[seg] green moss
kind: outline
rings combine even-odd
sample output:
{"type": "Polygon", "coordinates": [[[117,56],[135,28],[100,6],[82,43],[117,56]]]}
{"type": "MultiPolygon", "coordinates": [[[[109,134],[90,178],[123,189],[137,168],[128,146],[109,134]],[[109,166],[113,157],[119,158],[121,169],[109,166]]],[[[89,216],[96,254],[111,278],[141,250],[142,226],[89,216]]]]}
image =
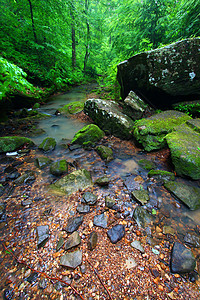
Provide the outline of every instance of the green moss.
{"type": "Polygon", "coordinates": [[[84,103],[79,101],[75,102],[72,102],[66,105],[60,109],[59,108],[60,113],[67,115],[71,114],[75,114],[80,112],[82,111],[84,107],[84,103]]]}
{"type": "Polygon", "coordinates": [[[32,145],[34,144],[31,140],[25,137],[14,136],[10,136],[8,137],[0,137],[0,152],[11,152],[16,150],[25,144],[32,145]]]}
{"type": "Polygon", "coordinates": [[[152,170],[148,173],[148,177],[152,178],[152,177],[159,180],[168,181],[170,180],[171,181],[175,180],[175,176],[174,173],[162,170],[152,170]]]}
{"type": "Polygon", "coordinates": [[[139,166],[140,166],[145,169],[147,170],[151,170],[156,168],[155,164],[151,161],[144,159],[140,159],[142,160],[138,161],[139,166]]]}
{"type": "Polygon", "coordinates": [[[56,176],[60,176],[65,173],[67,173],[68,169],[68,165],[67,161],[63,159],[51,164],[50,168],[50,172],[54,175],[56,176]]]}
{"type": "Polygon", "coordinates": [[[111,148],[101,145],[99,146],[97,146],[96,149],[97,152],[103,160],[106,160],[108,162],[112,160],[113,158],[113,152],[111,148]]]}
{"type": "Polygon", "coordinates": [[[82,129],[77,132],[71,142],[72,144],[74,143],[87,146],[93,144],[94,144],[100,140],[105,134],[104,133],[98,126],[93,124],[91,124],[84,126],[82,129]]]}

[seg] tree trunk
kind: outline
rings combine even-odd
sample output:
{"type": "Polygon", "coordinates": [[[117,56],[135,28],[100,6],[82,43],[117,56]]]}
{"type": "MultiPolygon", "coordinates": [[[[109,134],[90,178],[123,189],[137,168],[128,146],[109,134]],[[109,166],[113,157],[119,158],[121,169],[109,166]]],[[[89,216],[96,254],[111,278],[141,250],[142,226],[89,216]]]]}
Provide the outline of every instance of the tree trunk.
{"type": "Polygon", "coordinates": [[[34,38],[36,43],[38,43],[36,32],[35,27],[33,13],[32,5],[31,0],[28,0],[30,8],[31,18],[32,22],[32,26],[34,38]]]}
{"type": "Polygon", "coordinates": [[[83,70],[85,73],[87,66],[87,64],[90,53],[90,28],[88,18],[88,12],[89,4],[89,0],[85,0],[85,5],[86,21],[87,30],[86,37],[86,42],[85,46],[86,50],[84,60],[84,70],[83,70]]]}
{"type": "Polygon", "coordinates": [[[75,69],[76,65],[76,38],[75,23],[74,8],[72,4],[70,11],[70,13],[72,20],[71,26],[71,30],[72,46],[72,66],[73,70],[75,69]]]}

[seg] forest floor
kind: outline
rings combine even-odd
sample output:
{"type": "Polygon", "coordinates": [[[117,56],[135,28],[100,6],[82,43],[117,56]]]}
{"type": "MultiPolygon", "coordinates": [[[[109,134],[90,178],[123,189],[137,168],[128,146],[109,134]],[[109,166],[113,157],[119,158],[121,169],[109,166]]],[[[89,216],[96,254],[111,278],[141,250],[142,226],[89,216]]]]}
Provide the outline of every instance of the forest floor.
{"type": "MultiPolygon", "coordinates": [[[[94,149],[90,150],[78,149],[71,151],[67,149],[61,149],[48,153],[48,157],[55,161],[59,159],[76,160],[76,167],[70,166],[70,172],[78,168],[85,168],[91,172],[93,181],[105,174],[111,178],[108,187],[101,187],[95,184],[83,191],[81,190],[69,196],[54,194],[48,190],[48,185],[56,180],[50,173],[48,167],[39,170],[34,160],[42,154],[36,147],[21,155],[12,157],[1,154],[1,184],[4,188],[0,198],[1,212],[6,219],[0,223],[0,262],[1,266],[0,271],[1,280],[0,285],[0,299],[51,299],[60,300],[67,299],[71,300],[80,299],[91,300],[96,299],[133,300],[200,299],[200,280],[196,272],[192,274],[172,274],[170,270],[171,249],[175,241],[182,242],[182,236],[189,230],[199,231],[199,226],[194,224],[189,218],[185,224],[184,219],[176,219],[175,214],[179,215],[183,205],[176,200],[159,183],[149,181],[147,174],[139,169],[137,163],[138,157],[148,159],[154,162],[161,168],[171,171],[168,148],[149,154],[145,153],[131,141],[123,141],[112,136],[103,138],[102,144],[111,146],[116,157],[115,161],[108,164],[101,159],[94,149]],[[85,192],[90,192],[97,196],[97,202],[84,216],[84,220],[78,229],[81,239],[81,243],[78,247],[82,252],[82,264],[75,269],[69,269],[60,265],[60,259],[66,251],[62,247],[57,251],[57,245],[60,238],[67,240],[70,235],[64,230],[70,217],[80,216],[76,209],[85,192]],[[156,211],[154,221],[146,228],[139,227],[133,218],[133,211],[138,205],[131,197],[127,181],[131,178],[134,189],[148,181],[152,195],[147,209],[151,212],[156,211]],[[32,170],[35,175],[35,180],[18,184],[8,176],[8,166],[16,169],[19,174],[32,170]],[[125,228],[125,236],[115,244],[111,244],[106,232],[116,224],[122,224],[125,228]],[[49,225],[49,235],[46,244],[38,250],[36,228],[41,225],[49,225]],[[107,228],[98,227],[94,225],[94,217],[102,213],[106,215],[108,222],[107,228]],[[88,247],[88,241],[90,234],[95,231],[98,236],[97,246],[91,251],[88,247]],[[114,197],[116,204],[115,209],[110,209],[105,206],[105,196],[114,197]],[[143,248],[142,252],[131,246],[132,241],[139,241],[143,248]],[[167,234],[164,233],[164,226],[169,226],[176,231],[167,234]]],[[[198,247],[193,249],[197,262],[196,271],[200,272],[200,252],[198,247]]],[[[81,112],[78,117],[85,120],[86,116],[81,112]]],[[[99,96],[94,93],[87,98],[99,96]]]]}

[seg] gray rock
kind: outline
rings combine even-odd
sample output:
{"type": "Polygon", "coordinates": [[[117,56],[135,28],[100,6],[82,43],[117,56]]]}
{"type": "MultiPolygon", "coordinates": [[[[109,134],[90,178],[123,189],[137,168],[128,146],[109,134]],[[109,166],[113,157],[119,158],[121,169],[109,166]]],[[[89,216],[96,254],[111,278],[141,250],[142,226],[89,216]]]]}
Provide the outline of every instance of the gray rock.
{"type": "Polygon", "coordinates": [[[96,246],[97,244],[98,236],[96,232],[94,230],[92,233],[91,231],[88,241],[88,248],[89,250],[93,250],[96,246]]]}
{"type": "Polygon", "coordinates": [[[175,180],[175,176],[174,173],[166,171],[160,170],[152,170],[148,173],[148,177],[158,181],[162,183],[166,182],[167,181],[171,181],[175,180]]]}
{"type": "Polygon", "coordinates": [[[170,181],[164,184],[165,188],[169,191],[186,205],[192,210],[195,210],[199,208],[200,206],[200,188],[198,187],[190,186],[184,183],[178,182],[170,181]]]}
{"type": "Polygon", "coordinates": [[[38,147],[39,149],[45,151],[43,152],[48,152],[54,150],[56,146],[56,142],[54,138],[47,137],[47,139],[46,137],[38,147]]]}
{"type": "Polygon", "coordinates": [[[74,269],[78,266],[81,265],[82,261],[82,251],[78,250],[77,251],[71,252],[66,254],[61,257],[60,264],[61,265],[65,267],[68,267],[74,269]]]}
{"type": "Polygon", "coordinates": [[[141,206],[137,206],[134,211],[133,214],[133,216],[137,223],[139,227],[145,228],[150,224],[152,223],[154,219],[153,216],[148,213],[147,210],[146,210],[142,207],[141,206]]]}
{"type": "Polygon", "coordinates": [[[21,203],[22,206],[30,206],[32,204],[32,200],[30,199],[24,199],[26,200],[22,200],[21,203]]]}
{"type": "Polygon", "coordinates": [[[172,249],[171,256],[171,272],[174,273],[187,273],[191,272],[195,269],[196,265],[196,261],[194,256],[191,250],[187,248],[182,244],[177,242],[175,242],[172,249]]]}
{"type": "Polygon", "coordinates": [[[199,248],[200,248],[200,236],[193,233],[191,234],[192,233],[187,233],[184,238],[184,242],[194,247],[199,248]]]}
{"type": "Polygon", "coordinates": [[[116,203],[115,199],[112,198],[108,196],[106,196],[105,199],[105,206],[109,208],[112,208],[116,203]]]}
{"type": "Polygon", "coordinates": [[[57,193],[64,193],[67,195],[69,195],[80,190],[80,189],[84,189],[93,185],[90,173],[86,170],[84,169],[80,169],[69,174],[60,179],[50,186],[51,191],[57,193]]]}
{"type": "Polygon", "coordinates": [[[65,247],[65,250],[67,250],[77,246],[81,243],[81,239],[78,232],[76,231],[74,231],[67,240],[64,247],[65,247]]]}
{"type": "Polygon", "coordinates": [[[92,118],[95,123],[96,124],[103,130],[108,134],[112,134],[123,139],[131,138],[131,132],[133,124],[133,120],[132,120],[122,112],[117,103],[113,101],[107,101],[99,99],[89,99],[85,102],[84,111],[88,116],[92,118]]]}
{"type": "Polygon", "coordinates": [[[141,53],[134,56],[120,63],[118,66],[117,78],[121,86],[121,95],[124,100],[131,90],[136,92],[143,100],[152,106],[161,107],[170,107],[172,103],[179,102],[179,101],[199,99],[200,89],[200,73],[199,52],[200,38],[195,38],[193,39],[186,39],[161,48],[141,53]]]}
{"type": "Polygon", "coordinates": [[[73,217],[69,218],[66,228],[64,230],[68,232],[69,233],[71,233],[77,230],[82,223],[83,221],[83,216],[78,216],[80,217],[73,217]]]}
{"type": "Polygon", "coordinates": [[[149,194],[147,190],[136,190],[132,192],[132,197],[133,195],[134,200],[138,201],[139,203],[143,205],[147,203],[150,199],[149,194]]]}
{"type": "Polygon", "coordinates": [[[126,98],[125,97],[123,108],[124,113],[134,120],[137,120],[142,118],[144,113],[145,113],[145,110],[150,109],[146,103],[138,96],[132,91],[131,90],[126,98]]]}
{"type": "Polygon", "coordinates": [[[45,289],[47,286],[47,282],[45,278],[41,278],[38,284],[39,288],[41,289],[45,289]]]}
{"type": "Polygon", "coordinates": [[[109,147],[102,145],[100,145],[96,147],[96,150],[98,154],[99,154],[101,158],[107,162],[111,162],[109,161],[113,160],[113,150],[109,147]]]}
{"type": "Polygon", "coordinates": [[[39,167],[41,169],[45,168],[45,167],[50,165],[52,162],[52,160],[47,157],[43,156],[36,158],[35,162],[36,162],[37,167],[39,167]]]}
{"type": "Polygon", "coordinates": [[[17,185],[25,184],[29,184],[33,182],[36,178],[34,171],[30,170],[27,171],[19,177],[13,181],[15,182],[14,183],[17,185]]]}
{"type": "Polygon", "coordinates": [[[144,249],[143,246],[142,246],[140,241],[135,240],[135,242],[134,240],[131,244],[132,247],[138,250],[142,253],[144,253],[144,249]]]}
{"type": "Polygon", "coordinates": [[[61,236],[58,241],[56,248],[57,251],[61,249],[60,248],[64,245],[64,238],[61,236]]]}
{"type": "Polygon", "coordinates": [[[116,243],[124,237],[125,233],[125,227],[121,224],[117,224],[119,225],[116,225],[107,231],[107,234],[111,242],[111,243],[115,244],[116,243]]]}
{"type": "Polygon", "coordinates": [[[49,226],[47,225],[40,225],[42,226],[38,226],[36,229],[37,237],[37,244],[38,248],[40,248],[44,246],[49,238],[49,226]]]}
{"type": "Polygon", "coordinates": [[[81,201],[84,203],[88,204],[89,205],[95,205],[97,201],[97,196],[92,193],[88,192],[84,193],[84,194],[81,201]]]}
{"type": "Polygon", "coordinates": [[[89,212],[90,210],[90,206],[89,205],[81,204],[81,203],[77,205],[77,211],[80,213],[84,213],[84,214],[89,212]]]}
{"type": "Polygon", "coordinates": [[[94,216],[93,224],[96,226],[104,228],[107,228],[108,217],[103,212],[102,214],[94,216]]]}

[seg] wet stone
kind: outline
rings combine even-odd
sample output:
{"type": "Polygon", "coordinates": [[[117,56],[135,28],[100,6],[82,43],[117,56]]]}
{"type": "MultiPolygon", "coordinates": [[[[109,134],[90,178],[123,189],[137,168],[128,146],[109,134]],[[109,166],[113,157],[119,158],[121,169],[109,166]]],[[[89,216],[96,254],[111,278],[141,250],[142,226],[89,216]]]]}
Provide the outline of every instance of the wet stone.
{"type": "Polygon", "coordinates": [[[139,166],[144,169],[149,170],[155,169],[156,168],[156,164],[155,166],[154,162],[151,161],[146,159],[142,159],[138,161],[139,166]]]}
{"type": "Polygon", "coordinates": [[[108,186],[109,182],[110,182],[110,178],[106,176],[103,176],[99,178],[94,182],[100,186],[108,186]]]}
{"type": "Polygon", "coordinates": [[[39,288],[41,289],[45,289],[47,286],[47,282],[45,278],[41,278],[38,284],[39,288]]]}
{"type": "Polygon", "coordinates": [[[88,204],[89,205],[95,205],[97,201],[97,196],[92,193],[88,192],[86,192],[83,196],[81,201],[84,203],[88,204]]]}
{"type": "Polygon", "coordinates": [[[32,204],[32,200],[30,199],[24,199],[26,200],[22,200],[21,205],[24,206],[28,206],[32,204]]]}
{"type": "Polygon", "coordinates": [[[38,274],[37,272],[34,272],[30,274],[30,275],[26,280],[31,284],[37,280],[38,274]]]}
{"type": "Polygon", "coordinates": [[[113,207],[116,203],[115,199],[112,198],[108,196],[106,196],[105,199],[105,203],[106,207],[110,208],[114,208],[113,207]]]}
{"type": "Polygon", "coordinates": [[[144,249],[143,246],[142,246],[140,241],[135,240],[135,242],[134,240],[131,244],[132,247],[138,250],[142,253],[144,253],[144,249]]]}
{"type": "Polygon", "coordinates": [[[77,230],[82,223],[83,221],[83,216],[78,216],[80,217],[73,217],[69,218],[66,228],[64,230],[68,232],[69,233],[71,233],[77,230]]]}
{"type": "Polygon", "coordinates": [[[151,224],[154,219],[153,216],[148,213],[147,210],[146,210],[142,207],[141,206],[137,206],[134,211],[133,216],[137,223],[139,227],[145,228],[146,227],[150,224],[151,224]]]}
{"type": "Polygon", "coordinates": [[[52,160],[47,157],[43,156],[39,157],[35,159],[35,162],[38,168],[39,167],[41,169],[45,168],[45,167],[50,165],[52,162],[52,160]]]}
{"type": "Polygon", "coordinates": [[[22,175],[16,179],[15,179],[14,183],[18,185],[23,184],[31,184],[36,178],[35,173],[31,170],[26,171],[23,175],[22,175]]]}
{"type": "Polygon", "coordinates": [[[135,200],[143,205],[147,203],[150,199],[149,194],[147,190],[136,190],[132,192],[132,195],[134,199],[135,200]]]}
{"type": "Polygon", "coordinates": [[[111,242],[111,243],[115,244],[116,243],[124,237],[125,233],[125,227],[121,224],[117,224],[119,225],[116,225],[109,230],[108,229],[107,234],[111,242]]]}
{"type": "Polygon", "coordinates": [[[51,174],[55,176],[60,176],[68,172],[68,165],[67,161],[63,159],[64,160],[60,160],[51,164],[50,169],[51,174]]]}
{"type": "Polygon", "coordinates": [[[77,251],[71,252],[66,254],[62,256],[60,261],[60,265],[71,268],[75,269],[78,266],[82,263],[82,251],[78,250],[77,251]]]}
{"type": "Polygon", "coordinates": [[[47,137],[47,139],[46,137],[38,147],[39,149],[45,151],[43,152],[48,152],[54,150],[56,146],[56,142],[54,138],[47,137]]]}
{"type": "Polygon", "coordinates": [[[171,256],[171,272],[174,273],[187,273],[191,272],[195,269],[196,265],[196,261],[194,256],[191,250],[187,248],[182,244],[178,242],[175,242],[172,249],[171,256]]]}
{"type": "Polygon", "coordinates": [[[57,251],[60,250],[60,247],[61,249],[64,244],[64,238],[62,237],[60,237],[57,244],[56,249],[57,251]]]}
{"type": "Polygon", "coordinates": [[[78,204],[77,207],[77,211],[80,213],[84,213],[84,214],[89,212],[90,210],[90,206],[88,205],[82,204],[78,204]]]}
{"type": "Polygon", "coordinates": [[[98,236],[96,232],[94,230],[92,233],[91,231],[88,241],[88,248],[89,250],[93,250],[96,246],[97,244],[98,236]]]}
{"type": "Polygon", "coordinates": [[[104,228],[107,228],[108,217],[103,212],[102,214],[94,216],[93,224],[96,226],[104,228]]]}
{"type": "Polygon", "coordinates": [[[184,238],[184,242],[194,247],[199,248],[200,248],[200,238],[199,236],[195,234],[187,233],[185,237],[184,238]]]}
{"type": "Polygon", "coordinates": [[[49,237],[49,226],[47,225],[40,225],[42,226],[38,226],[36,229],[37,235],[38,245],[37,243],[38,247],[39,248],[43,247],[46,243],[49,237]]]}
{"type": "Polygon", "coordinates": [[[67,250],[77,246],[81,243],[81,239],[78,232],[76,231],[74,231],[67,240],[64,247],[65,247],[65,250],[67,250]]]}

